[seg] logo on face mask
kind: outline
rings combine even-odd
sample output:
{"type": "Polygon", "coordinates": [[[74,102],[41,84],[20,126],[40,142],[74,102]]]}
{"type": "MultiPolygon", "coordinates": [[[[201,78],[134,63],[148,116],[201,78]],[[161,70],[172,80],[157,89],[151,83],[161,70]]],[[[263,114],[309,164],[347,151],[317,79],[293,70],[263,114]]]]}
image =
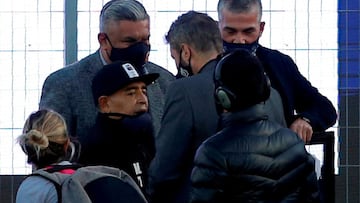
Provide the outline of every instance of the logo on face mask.
{"type": "Polygon", "coordinates": [[[191,55],[188,62],[188,65],[184,65],[183,61],[181,57],[182,53],[182,50],[180,50],[180,58],[179,63],[177,67],[178,67],[178,74],[176,76],[177,78],[188,77],[193,75],[191,64],[190,61],[191,63],[191,55]]]}
{"type": "Polygon", "coordinates": [[[109,57],[112,62],[117,61],[124,61],[129,62],[137,67],[140,67],[146,63],[146,57],[148,53],[150,50],[150,45],[147,44],[143,42],[138,42],[126,48],[117,48],[113,47],[113,46],[107,35],[106,36],[106,37],[110,44],[112,48],[111,53],[109,57]]]}
{"type": "Polygon", "coordinates": [[[231,52],[237,49],[244,49],[248,51],[253,55],[255,56],[256,55],[256,51],[259,46],[258,40],[257,40],[252,43],[248,44],[247,44],[229,43],[225,41],[223,41],[224,52],[231,52]]]}

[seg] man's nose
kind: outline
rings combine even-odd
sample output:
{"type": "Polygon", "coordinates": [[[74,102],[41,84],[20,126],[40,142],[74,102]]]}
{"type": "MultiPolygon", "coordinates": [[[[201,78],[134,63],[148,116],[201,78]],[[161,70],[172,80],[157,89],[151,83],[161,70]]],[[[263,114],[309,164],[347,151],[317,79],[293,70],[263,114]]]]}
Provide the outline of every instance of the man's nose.
{"type": "Polygon", "coordinates": [[[239,33],[235,35],[235,38],[234,38],[232,43],[241,44],[246,44],[246,38],[240,33],[239,33]]]}
{"type": "Polygon", "coordinates": [[[146,103],[147,103],[147,95],[145,93],[141,92],[138,94],[138,102],[143,104],[146,103]]]}

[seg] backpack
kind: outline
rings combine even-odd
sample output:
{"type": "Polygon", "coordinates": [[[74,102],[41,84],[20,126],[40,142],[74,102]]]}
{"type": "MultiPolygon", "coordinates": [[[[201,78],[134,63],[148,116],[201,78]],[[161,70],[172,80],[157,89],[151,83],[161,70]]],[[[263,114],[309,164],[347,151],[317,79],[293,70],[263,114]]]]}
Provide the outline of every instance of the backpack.
{"type": "Polygon", "coordinates": [[[111,203],[115,202],[128,203],[148,203],[138,186],[130,176],[125,172],[117,168],[102,166],[90,166],[82,167],[78,165],[55,165],[50,168],[36,170],[29,176],[39,176],[48,180],[53,183],[56,189],[58,197],[58,203],[93,203],[104,202],[111,203]]]}

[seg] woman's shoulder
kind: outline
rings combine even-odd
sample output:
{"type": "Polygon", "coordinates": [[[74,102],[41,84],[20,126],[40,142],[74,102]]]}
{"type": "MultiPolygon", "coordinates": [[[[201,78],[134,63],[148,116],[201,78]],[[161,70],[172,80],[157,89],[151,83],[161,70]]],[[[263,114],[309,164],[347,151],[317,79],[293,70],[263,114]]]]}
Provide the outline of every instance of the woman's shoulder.
{"type": "Polygon", "coordinates": [[[57,196],[55,187],[53,183],[41,177],[37,176],[29,176],[22,182],[17,192],[16,201],[18,203],[29,203],[33,202],[40,203],[56,203],[57,201],[57,196]]]}

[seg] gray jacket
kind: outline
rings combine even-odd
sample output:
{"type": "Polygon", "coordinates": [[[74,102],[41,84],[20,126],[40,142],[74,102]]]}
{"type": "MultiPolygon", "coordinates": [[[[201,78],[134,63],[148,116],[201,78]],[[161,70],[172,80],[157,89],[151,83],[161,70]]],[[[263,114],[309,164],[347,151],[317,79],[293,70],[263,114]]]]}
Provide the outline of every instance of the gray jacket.
{"type": "MultiPolygon", "coordinates": [[[[49,75],[45,81],[42,89],[42,93],[39,106],[40,109],[48,108],[58,112],[64,117],[68,126],[68,130],[71,136],[84,136],[86,130],[94,124],[97,112],[97,109],[94,103],[91,88],[92,80],[95,75],[103,66],[99,51],[98,51],[90,55],[79,61],[69,65],[49,75]]],[[[167,88],[171,81],[175,79],[173,75],[168,71],[155,64],[150,62],[145,65],[150,73],[159,73],[160,77],[152,84],[148,86],[148,92],[150,111],[153,121],[155,133],[159,130],[161,117],[163,113],[164,97],[167,88]]]]}

